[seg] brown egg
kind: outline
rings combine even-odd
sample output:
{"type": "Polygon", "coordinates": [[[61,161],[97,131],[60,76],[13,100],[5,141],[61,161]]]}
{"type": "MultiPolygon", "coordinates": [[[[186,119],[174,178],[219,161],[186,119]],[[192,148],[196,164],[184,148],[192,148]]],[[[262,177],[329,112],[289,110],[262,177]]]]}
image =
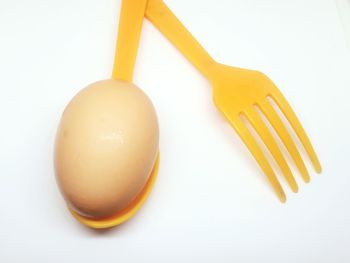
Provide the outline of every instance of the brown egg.
{"type": "Polygon", "coordinates": [[[156,159],[158,151],[159,132],[157,119],[154,107],[148,97],[136,86],[127,82],[116,80],[103,80],[90,85],[78,93],[70,102],[63,113],[57,133],[55,151],[55,167],[56,177],[61,191],[70,208],[82,216],[98,219],[113,215],[129,205],[138,195],[143,188],[149,177],[156,159]]]}

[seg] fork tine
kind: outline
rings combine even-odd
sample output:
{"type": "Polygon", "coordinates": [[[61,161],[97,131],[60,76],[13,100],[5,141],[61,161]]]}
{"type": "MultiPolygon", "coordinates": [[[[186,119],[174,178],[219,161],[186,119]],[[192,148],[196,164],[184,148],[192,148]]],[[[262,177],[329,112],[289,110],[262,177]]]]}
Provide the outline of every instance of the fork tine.
{"type": "Polygon", "coordinates": [[[297,148],[294,142],[282,121],[270,103],[267,98],[258,104],[259,109],[263,112],[281,139],[294,161],[305,182],[310,182],[310,177],[305,165],[297,148]]]}
{"type": "Polygon", "coordinates": [[[263,141],[276,161],[278,165],[281,169],[287,181],[293,192],[297,192],[298,188],[297,184],[287,163],[280,149],[275,140],[271,134],[269,130],[255,109],[252,107],[243,112],[244,115],[252,125],[263,141]]]}
{"type": "Polygon", "coordinates": [[[305,131],[302,126],[293,110],[286,99],[284,97],[282,93],[277,89],[270,96],[276,103],[282,111],[285,116],[293,128],[299,139],[303,145],[305,149],[308,154],[311,161],[317,173],[321,173],[322,169],[320,163],[311,143],[305,131]]]}
{"type": "Polygon", "coordinates": [[[265,174],[272,186],[280,201],[284,203],[286,200],[286,196],[274,172],[263,153],[248,129],[239,117],[235,118],[229,118],[231,124],[234,128],[253,156],[265,174]]]}

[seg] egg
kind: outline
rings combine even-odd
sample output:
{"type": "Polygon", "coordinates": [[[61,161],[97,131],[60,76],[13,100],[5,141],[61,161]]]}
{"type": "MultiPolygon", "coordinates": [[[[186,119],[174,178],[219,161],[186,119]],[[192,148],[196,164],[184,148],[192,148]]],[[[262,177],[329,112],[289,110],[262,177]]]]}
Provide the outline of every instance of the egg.
{"type": "Polygon", "coordinates": [[[78,93],[69,103],[63,112],[57,133],[55,146],[54,161],[56,178],[60,189],[70,209],[82,216],[89,218],[98,219],[111,216],[126,208],[139,195],[149,178],[157,157],[159,140],[159,131],[157,118],[155,110],[150,100],[141,89],[131,83],[118,80],[103,80],[90,85],[78,93]]]}

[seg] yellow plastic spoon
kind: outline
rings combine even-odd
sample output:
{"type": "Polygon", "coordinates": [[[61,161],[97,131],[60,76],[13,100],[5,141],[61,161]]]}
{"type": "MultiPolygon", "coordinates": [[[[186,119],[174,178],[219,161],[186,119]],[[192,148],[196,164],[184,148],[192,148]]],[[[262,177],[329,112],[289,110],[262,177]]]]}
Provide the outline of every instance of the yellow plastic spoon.
{"type": "MultiPolygon", "coordinates": [[[[119,23],[119,27],[112,78],[131,82],[132,80],[134,67],[142,26],[147,0],[123,0],[122,3],[119,23]]],[[[77,213],[73,210],[69,209],[72,215],[80,222],[89,227],[99,229],[112,227],[120,224],[128,220],[139,210],[151,192],[157,176],[159,164],[159,152],[148,181],[137,198],[124,209],[116,214],[110,217],[97,220],[85,217],[77,213]]]]}

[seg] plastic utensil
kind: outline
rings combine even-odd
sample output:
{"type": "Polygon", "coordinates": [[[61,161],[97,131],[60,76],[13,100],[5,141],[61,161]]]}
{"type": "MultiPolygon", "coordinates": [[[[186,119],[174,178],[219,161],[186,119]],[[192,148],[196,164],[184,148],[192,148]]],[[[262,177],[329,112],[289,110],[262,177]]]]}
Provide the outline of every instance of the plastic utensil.
{"type": "MultiPolygon", "coordinates": [[[[130,82],[132,81],[134,67],[142,26],[147,0],[123,0],[122,2],[118,34],[112,78],[124,80],[130,82]]],[[[131,218],[141,207],[149,195],[152,189],[157,176],[159,164],[159,152],[158,156],[148,181],[141,192],[135,200],[127,207],[114,216],[97,220],[84,217],[70,209],[70,211],[77,220],[89,227],[99,229],[112,227],[120,224],[131,218]]]]}
{"type": "Polygon", "coordinates": [[[305,182],[310,180],[308,172],[298,150],[285,126],[268,99],[272,99],[279,107],[293,128],[311,160],[316,172],[321,173],[321,166],[309,139],[291,107],[280,91],[268,77],[261,72],[233,67],[221,64],[214,60],[195,39],[170,10],[161,0],[149,0],[145,15],[185,56],[209,81],[213,87],[213,99],[217,107],[236,131],[258,163],[270,182],[281,202],[286,202],[286,196],[274,172],[265,156],[243,120],[247,121],[256,131],[278,164],[293,192],[298,192],[298,186],[286,161],[280,149],[260,115],[264,114],[281,139],[295,163],[305,182]]]}
{"type": "Polygon", "coordinates": [[[131,82],[133,78],[133,74],[141,33],[145,10],[147,5],[147,0],[122,0],[119,22],[118,34],[117,39],[116,47],[112,77],[114,79],[119,79],[131,82]]]}

